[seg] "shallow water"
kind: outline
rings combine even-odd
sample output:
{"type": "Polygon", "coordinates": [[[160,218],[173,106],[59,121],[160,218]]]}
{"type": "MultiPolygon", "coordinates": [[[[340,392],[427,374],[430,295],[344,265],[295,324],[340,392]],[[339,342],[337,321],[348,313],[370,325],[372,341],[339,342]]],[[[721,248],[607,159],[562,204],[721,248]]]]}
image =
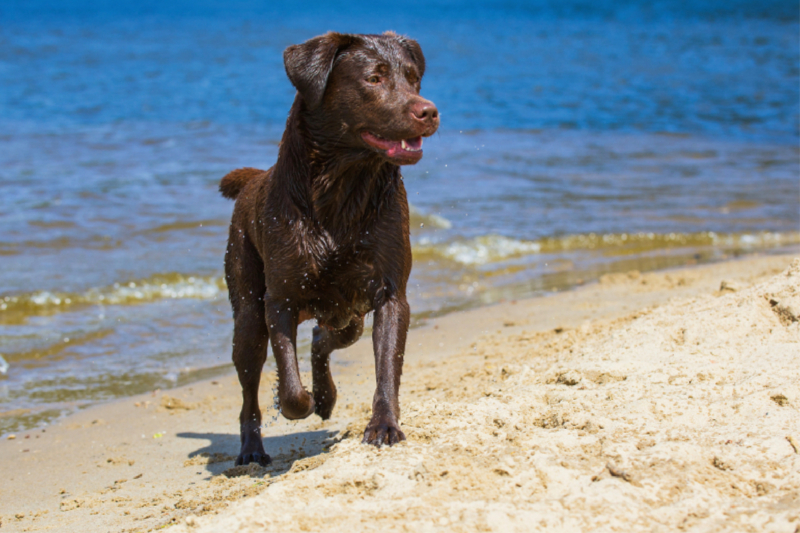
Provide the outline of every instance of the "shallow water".
{"type": "MultiPolygon", "coordinates": [[[[215,191],[220,177],[235,167],[271,167],[293,93],[280,63],[282,48],[328,30],[375,32],[391,28],[419,39],[429,62],[422,93],[436,102],[442,114],[441,132],[425,141],[425,156],[417,166],[403,168],[413,212],[412,235],[415,262],[409,296],[416,321],[458,309],[569,288],[613,271],[664,268],[746,254],[800,248],[800,197],[798,9],[792,2],[758,3],[544,2],[495,6],[443,2],[409,3],[399,12],[356,3],[335,10],[326,4],[300,9],[289,4],[227,3],[225,10],[205,2],[158,4],[85,3],[74,0],[0,7],[0,335],[0,353],[10,367],[0,378],[0,433],[40,425],[67,411],[101,400],[177,385],[228,371],[232,324],[222,274],[222,260],[232,204],[215,191]]],[[[300,338],[307,345],[309,327],[305,325],[300,338]]]]}

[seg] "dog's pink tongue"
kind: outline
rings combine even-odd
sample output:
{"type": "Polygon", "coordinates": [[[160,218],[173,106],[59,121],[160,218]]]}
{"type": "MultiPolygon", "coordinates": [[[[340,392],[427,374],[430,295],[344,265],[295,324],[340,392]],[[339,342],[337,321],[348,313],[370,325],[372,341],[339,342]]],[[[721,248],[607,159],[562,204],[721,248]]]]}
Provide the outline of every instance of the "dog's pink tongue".
{"type": "Polygon", "coordinates": [[[401,141],[387,141],[386,144],[387,148],[385,148],[387,155],[391,157],[403,151],[401,144],[401,141]]]}
{"type": "Polygon", "coordinates": [[[407,161],[418,160],[422,155],[421,151],[423,142],[422,137],[420,136],[399,141],[394,141],[380,137],[369,132],[363,132],[362,137],[366,143],[381,150],[384,150],[387,156],[391,159],[395,159],[407,161]]]}
{"type": "Polygon", "coordinates": [[[391,146],[386,152],[387,156],[391,158],[396,156],[404,152],[404,151],[401,146],[401,142],[393,142],[391,146]]]}

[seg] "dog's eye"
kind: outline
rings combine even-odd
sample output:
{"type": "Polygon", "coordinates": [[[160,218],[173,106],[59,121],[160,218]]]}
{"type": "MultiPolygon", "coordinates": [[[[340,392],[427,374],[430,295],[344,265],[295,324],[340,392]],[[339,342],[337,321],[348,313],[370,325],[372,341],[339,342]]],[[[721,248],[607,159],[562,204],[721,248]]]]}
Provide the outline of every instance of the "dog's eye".
{"type": "Polygon", "coordinates": [[[374,75],[367,78],[367,81],[372,84],[376,84],[380,83],[380,77],[376,75],[374,75]]]}

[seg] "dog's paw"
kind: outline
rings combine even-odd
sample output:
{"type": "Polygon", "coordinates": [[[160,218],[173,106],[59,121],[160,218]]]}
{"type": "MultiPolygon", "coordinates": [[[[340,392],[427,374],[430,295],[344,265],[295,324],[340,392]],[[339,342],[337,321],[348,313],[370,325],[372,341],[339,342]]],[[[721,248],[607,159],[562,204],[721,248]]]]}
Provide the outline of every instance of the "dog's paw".
{"type": "Polygon", "coordinates": [[[331,416],[337,399],[337,390],[331,381],[329,387],[321,388],[315,388],[314,393],[315,409],[315,413],[324,420],[328,420],[331,416]]]}
{"type": "Polygon", "coordinates": [[[368,425],[365,431],[362,443],[372,445],[379,447],[384,444],[391,446],[401,441],[406,440],[404,433],[400,430],[399,425],[395,422],[390,422],[372,419],[368,425]]]}
{"type": "Polygon", "coordinates": [[[272,461],[269,455],[265,453],[255,452],[250,453],[242,453],[236,458],[235,466],[247,465],[251,463],[256,463],[263,467],[268,466],[272,461]]]}
{"type": "Polygon", "coordinates": [[[304,389],[293,394],[286,394],[286,397],[280,397],[280,409],[281,413],[286,419],[295,420],[306,418],[315,412],[315,402],[313,396],[304,389]]]}

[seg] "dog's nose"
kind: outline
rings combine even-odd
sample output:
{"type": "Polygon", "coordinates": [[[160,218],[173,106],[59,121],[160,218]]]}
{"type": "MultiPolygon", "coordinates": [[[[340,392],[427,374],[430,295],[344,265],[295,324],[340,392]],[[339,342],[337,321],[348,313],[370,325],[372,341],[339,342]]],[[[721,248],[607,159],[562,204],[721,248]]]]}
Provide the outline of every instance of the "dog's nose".
{"type": "Polygon", "coordinates": [[[438,117],[438,110],[432,102],[425,100],[415,103],[412,107],[412,113],[417,120],[424,121],[435,121],[438,117]]]}

